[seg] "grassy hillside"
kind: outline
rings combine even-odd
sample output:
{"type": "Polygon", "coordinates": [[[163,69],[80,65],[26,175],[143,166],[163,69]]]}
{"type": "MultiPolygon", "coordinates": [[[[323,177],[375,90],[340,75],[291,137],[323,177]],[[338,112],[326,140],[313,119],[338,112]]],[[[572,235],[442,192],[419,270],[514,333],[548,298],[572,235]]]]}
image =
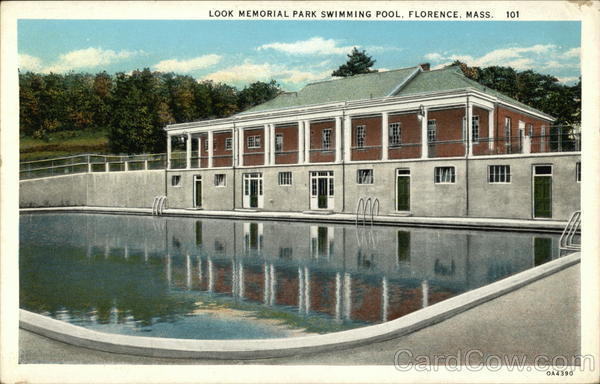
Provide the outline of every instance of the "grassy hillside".
{"type": "Polygon", "coordinates": [[[89,131],[81,131],[73,132],[69,131],[67,132],[61,132],[50,134],[47,140],[35,139],[31,137],[23,136],[20,139],[20,161],[26,161],[35,160],[86,153],[109,153],[107,133],[103,131],[87,132],[89,131]]]}

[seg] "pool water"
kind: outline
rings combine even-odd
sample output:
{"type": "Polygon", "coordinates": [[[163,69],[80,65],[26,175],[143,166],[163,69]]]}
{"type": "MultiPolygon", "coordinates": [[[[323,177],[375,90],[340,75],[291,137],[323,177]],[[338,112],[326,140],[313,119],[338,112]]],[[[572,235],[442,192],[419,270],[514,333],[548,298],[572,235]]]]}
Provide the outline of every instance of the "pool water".
{"type": "Polygon", "coordinates": [[[122,334],[195,339],[246,339],[292,337],[308,334],[334,332],[388,321],[551,260],[558,257],[558,236],[545,234],[323,224],[91,214],[25,214],[20,217],[20,304],[22,308],[94,330],[122,334]]]}

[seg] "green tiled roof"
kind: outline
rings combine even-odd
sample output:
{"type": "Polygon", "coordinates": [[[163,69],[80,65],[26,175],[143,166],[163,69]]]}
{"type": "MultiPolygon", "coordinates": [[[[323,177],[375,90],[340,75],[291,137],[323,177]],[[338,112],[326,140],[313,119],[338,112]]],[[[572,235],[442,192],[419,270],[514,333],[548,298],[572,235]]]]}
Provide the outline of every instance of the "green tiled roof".
{"type": "Polygon", "coordinates": [[[361,100],[373,98],[381,98],[389,95],[415,71],[417,67],[411,67],[402,69],[358,75],[345,78],[310,83],[298,92],[290,92],[284,93],[269,101],[247,110],[244,112],[254,112],[312,105],[353,100],[361,100]]]}
{"type": "Polygon", "coordinates": [[[402,88],[392,96],[401,96],[469,88],[473,88],[496,97],[501,100],[533,111],[542,112],[530,107],[507,96],[467,78],[458,66],[451,66],[442,69],[420,72],[411,79],[410,76],[418,67],[412,67],[389,71],[358,75],[345,78],[322,81],[309,84],[299,91],[282,93],[272,100],[249,109],[241,113],[256,112],[337,102],[361,100],[391,96],[398,86],[406,82],[402,88]]]}

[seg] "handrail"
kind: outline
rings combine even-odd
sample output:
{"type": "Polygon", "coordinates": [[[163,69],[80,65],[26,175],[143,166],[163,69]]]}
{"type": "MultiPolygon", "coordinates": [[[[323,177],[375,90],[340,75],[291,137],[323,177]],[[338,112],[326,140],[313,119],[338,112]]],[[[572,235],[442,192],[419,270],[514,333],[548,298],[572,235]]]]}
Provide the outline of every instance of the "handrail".
{"type": "Polygon", "coordinates": [[[562,233],[559,242],[559,251],[568,250],[574,250],[576,251],[581,249],[581,245],[573,242],[573,240],[577,233],[580,229],[581,223],[581,211],[579,210],[573,212],[570,217],[569,220],[562,233]]]}
{"type": "Polygon", "coordinates": [[[363,225],[365,225],[366,219],[367,203],[369,206],[369,210],[372,211],[372,198],[370,197],[368,197],[365,203],[364,209],[363,212],[363,225]]]}
{"type": "Polygon", "coordinates": [[[361,205],[364,210],[364,200],[361,196],[358,201],[357,203],[356,212],[355,224],[358,225],[358,221],[361,205]]]}

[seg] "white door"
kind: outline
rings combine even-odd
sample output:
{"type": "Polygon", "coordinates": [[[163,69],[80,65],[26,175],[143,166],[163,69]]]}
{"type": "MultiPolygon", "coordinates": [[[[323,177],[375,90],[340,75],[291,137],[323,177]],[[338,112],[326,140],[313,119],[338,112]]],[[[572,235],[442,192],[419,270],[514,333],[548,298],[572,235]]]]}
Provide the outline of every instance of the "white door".
{"type": "Polygon", "coordinates": [[[243,208],[263,208],[263,179],[261,173],[248,173],[243,175],[243,208]]]}
{"type": "Polygon", "coordinates": [[[315,171],[311,173],[310,205],[311,210],[320,210],[333,209],[334,205],[334,180],[333,171],[315,171]]]}

